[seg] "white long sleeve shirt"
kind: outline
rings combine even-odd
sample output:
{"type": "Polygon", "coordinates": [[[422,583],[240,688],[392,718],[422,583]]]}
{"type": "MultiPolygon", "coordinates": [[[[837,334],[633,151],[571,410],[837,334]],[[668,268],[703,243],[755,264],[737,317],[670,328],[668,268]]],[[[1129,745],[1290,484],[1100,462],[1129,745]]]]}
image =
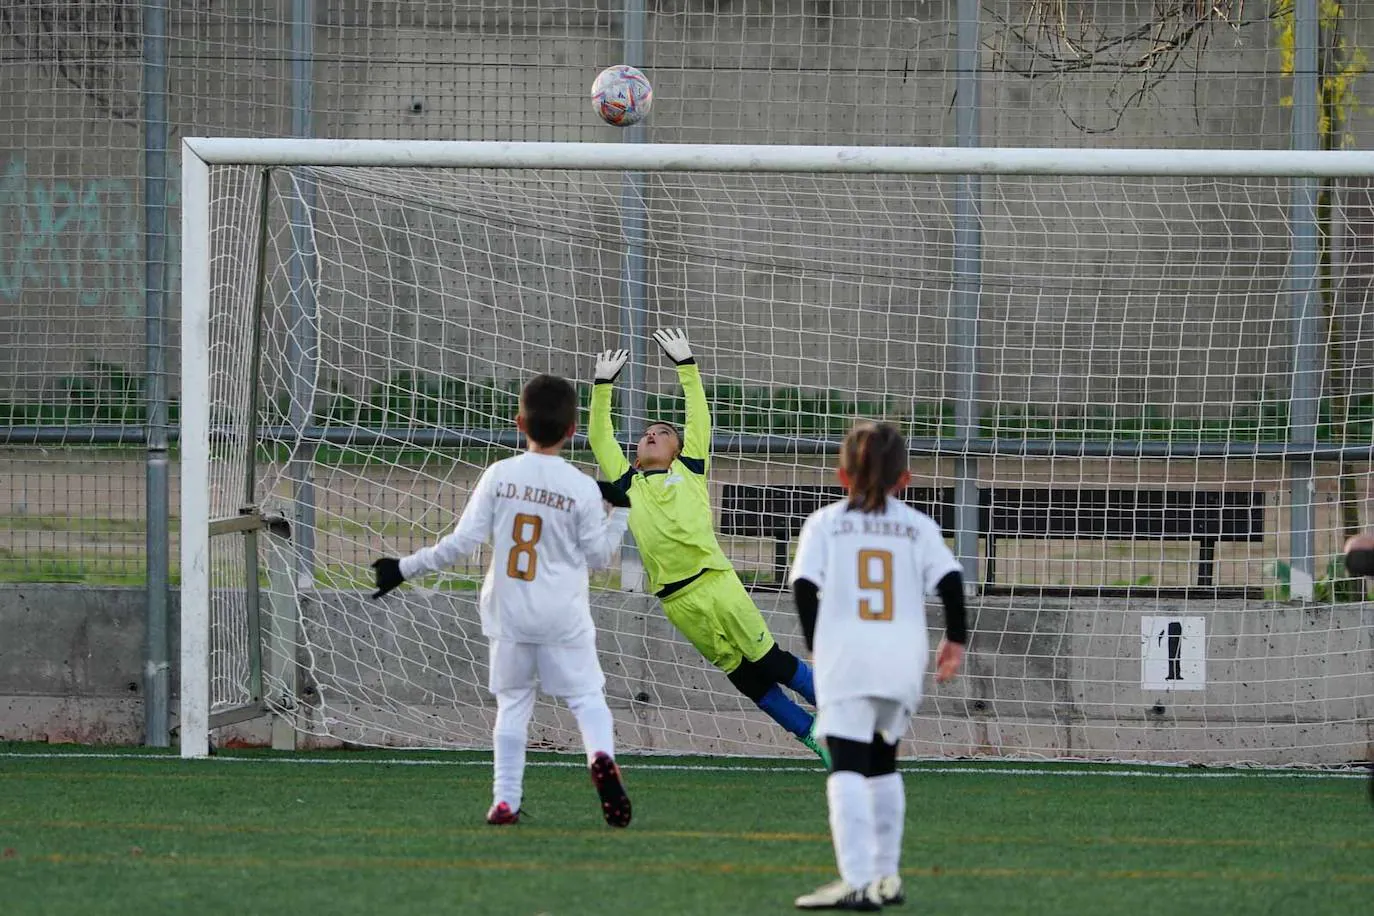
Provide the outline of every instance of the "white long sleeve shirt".
{"type": "Polygon", "coordinates": [[[575,642],[594,630],[590,614],[588,569],[607,567],[618,554],[628,520],[628,510],[616,509],[606,514],[596,482],[561,457],[529,452],[491,464],[479,479],[452,533],[400,561],[401,574],[408,580],[454,565],[488,543],[493,544],[492,558],[481,589],[479,606],[484,634],[490,638],[550,645],[575,642]]]}

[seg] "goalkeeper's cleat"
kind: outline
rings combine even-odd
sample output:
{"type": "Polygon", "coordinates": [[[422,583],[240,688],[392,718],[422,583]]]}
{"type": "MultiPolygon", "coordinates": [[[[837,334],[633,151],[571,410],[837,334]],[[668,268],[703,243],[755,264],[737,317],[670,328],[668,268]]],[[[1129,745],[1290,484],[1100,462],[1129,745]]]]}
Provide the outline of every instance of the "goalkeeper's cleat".
{"type": "Polygon", "coordinates": [[[603,815],[607,824],[613,827],[627,827],[631,821],[631,802],[624,788],[619,768],[611,757],[603,752],[598,752],[589,766],[591,777],[600,798],[603,815]]]}
{"type": "Polygon", "coordinates": [[[875,882],[880,899],[884,906],[892,906],[904,903],[905,897],[902,881],[899,875],[894,874],[882,878],[875,882]]]}
{"type": "Polygon", "coordinates": [[[831,769],[831,756],[823,738],[817,736],[815,730],[814,720],[808,734],[800,739],[803,744],[818,755],[827,771],[831,769]]]}
{"type": "Polygon", "coordinates": [[[884,905],[878,891],[878,882],[873,882],[862,888],[851,887],[842,879],[822,887],[809,894],[796,898],[795,905],[798,909],[817,910],[880,911],[884,905]]]}
{"type": "Polygon", "coordinates": [[[489,811],[486,820],[487,824],[501,826],[515,824],[519,822],[521,812],[517,810],[513,811],[507,802],[502,801],[493,805],[489,811]]]}

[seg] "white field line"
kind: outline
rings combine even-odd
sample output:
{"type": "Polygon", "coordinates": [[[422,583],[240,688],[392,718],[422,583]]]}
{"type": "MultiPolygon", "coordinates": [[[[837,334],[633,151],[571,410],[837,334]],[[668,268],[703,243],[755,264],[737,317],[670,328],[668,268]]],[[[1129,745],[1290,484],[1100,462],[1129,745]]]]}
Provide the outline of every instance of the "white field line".
{"type": "MultiPolygon", "coordinates": [[[[972,764],[967,766],[900,766],[902,772],[912,774],[1028,776],[1033,777],[1096,777],[1184,779],[1366,779],[1369,775],[1361,769],[1319,770],[1233,770],[1179,769],[1166,764],[1157,769],[1103,769],[1091,764],[1074,765],[1082,768],[1039,768],[1028,766],[993,766],[972,764]]],[[[264,757],[241,757],[216,755],[206,759],[211,762],[300,765],[491,767],[490,760],[445,760],[429,758],[331,758],[286,756],[264,757]]],[[[663,771],[753,773],[814,773],[821,770],[821,766],[786,765],[676,764],[658,763],[626,754],[627,765],[635,771],[663,771]]],[[[33,760],[95,760],[137,762],[180,762],[182,757],[169,755],[100,753],[0,752],[0,759],[33,760]]],[[[579,761],[536,761],[527,761],[527,767],[582,769],[586,765],[579,761]]]]}

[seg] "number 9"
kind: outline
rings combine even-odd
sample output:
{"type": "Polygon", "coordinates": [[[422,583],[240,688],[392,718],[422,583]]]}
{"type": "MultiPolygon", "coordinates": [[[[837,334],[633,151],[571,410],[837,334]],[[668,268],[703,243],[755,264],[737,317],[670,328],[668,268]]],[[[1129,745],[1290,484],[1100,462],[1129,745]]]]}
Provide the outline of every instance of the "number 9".
{"type": "Polygon", "coordinates": [[[859,551],[857,556],[858,570],[858,586],[861,590],[881,592],[881,606],[875,610],[870,599],[866,597],[860,600],[858,611],[860,619],[868,621],[892,621],[894,609],[892,573],[893,567],[893,556],[890,550],[866,549],[859,551]],[[873,573],[875,561],[879,571],[876,578],[873,573]]]}

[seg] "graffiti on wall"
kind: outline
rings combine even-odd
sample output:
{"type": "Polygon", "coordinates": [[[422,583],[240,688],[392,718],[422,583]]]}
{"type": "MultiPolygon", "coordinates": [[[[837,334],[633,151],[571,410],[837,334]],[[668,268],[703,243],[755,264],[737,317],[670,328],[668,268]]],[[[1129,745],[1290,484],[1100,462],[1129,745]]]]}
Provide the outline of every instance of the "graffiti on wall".
{"type": "MultiPolygon", "coordinates": [[[[133,318],[141,314],[144,298],[143,214],[137,178],[62,178],[31,174],[23,155],[11,158],[0,173],[0,303],[43,302],[59,307],[71,301],[85,306],[104,306],[133,318]]],[[[178,240],[168,238],[168,258],[174,262],[178,252],[178,240]]],[[[178,187],[168,184],[169,205],[176,203],[178,187]]],[[[175,277],[169,277],[168,288],[175,289],[175,277]]]]}

